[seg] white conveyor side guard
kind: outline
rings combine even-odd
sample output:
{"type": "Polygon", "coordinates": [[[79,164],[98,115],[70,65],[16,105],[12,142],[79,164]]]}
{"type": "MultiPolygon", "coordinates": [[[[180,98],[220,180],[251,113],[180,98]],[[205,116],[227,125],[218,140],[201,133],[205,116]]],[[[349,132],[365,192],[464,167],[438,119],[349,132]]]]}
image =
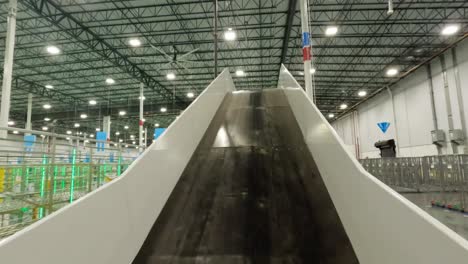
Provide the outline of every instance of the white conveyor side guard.
{"type": "Polygon", "coordinates": [[[127,264],[132,262],[173,189],[227,93],[235,89],[228,69],[225,69],[163,134],[117,179],[19,232],[0,242],[0,263],[17,264],[37,263],[46,264],[127,264]]]}
{"type": "Polygon", "coordinates": [[[347,152],[342,141],[332,127],[308,97],[300,86],[284,66],[281,68],[278,87],[283,89],[302,132],[308,147],[318,168],[339,216],[349,237],[358,258],[361,264],[441,264],[468,263],[468,242],[425,212],[364,170],[358,161],[347,152]]]}

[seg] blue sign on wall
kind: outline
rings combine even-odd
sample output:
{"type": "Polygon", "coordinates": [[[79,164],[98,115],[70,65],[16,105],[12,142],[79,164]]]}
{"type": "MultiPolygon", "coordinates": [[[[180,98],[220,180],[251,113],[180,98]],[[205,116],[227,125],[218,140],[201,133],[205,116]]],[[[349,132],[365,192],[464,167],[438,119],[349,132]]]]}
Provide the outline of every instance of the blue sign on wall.
{"type": "Polygon", "coordinates": [[[378,126],[383,133],[387,133],[386,132],[388,129],[390,125],[390,123],[388,122],[381,122],[376,124],[378,125],[378,126]]]}
{"type": "Polygon", "coordinates": [[[156,139],[167,129],[165,128],[155,128],[154,135],[154,139],[156,139]]]}
{"type": "Polygon", "coordinates": [[[96,142],[97,151],[104,151],[105,149],[105,143],[107,139],[107,133],[101,131],[96,133],[96,140],[99,142],[96,142]]]}
{"type": "Polygon", "coordinates": [[[25,151],[30,152],[33,150],[35,141],[36,141],[36,136],[34,135],[25,135],[24,138],[24,143],[25,151]]]}

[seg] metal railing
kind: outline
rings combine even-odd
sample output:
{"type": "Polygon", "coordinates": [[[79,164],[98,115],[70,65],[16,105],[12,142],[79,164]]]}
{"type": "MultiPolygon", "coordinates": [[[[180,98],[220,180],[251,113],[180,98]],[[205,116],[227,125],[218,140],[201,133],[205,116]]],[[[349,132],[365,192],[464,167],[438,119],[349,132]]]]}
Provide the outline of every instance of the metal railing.
{"type": "Polygon", "coordinates": [[[420,192],[426,192],[432,194],[432,201],[438,205],[444,207],[454,208],[460,211],[467,211],[466,191],[468,190],[468,155],[442,155],[440,156],[410,157],[400,158],[389,158],[363,159],[359,161],[367,171],[386,184],[401,192],[411,191],[420,192]]]}
{"type": "Polygon", "coordinates": [[[36,131],[13,128],[0,128],[0,130],[8,130],[10,133],[6,139],[0,139],[0,239],[10,235],[66,205],[79,199],[88,193],[111,181],[122,174],[141,152],[143,148],[130,144],[105,141],[98,141],[86,136],[63,135],[41,131],[36,131]]]}

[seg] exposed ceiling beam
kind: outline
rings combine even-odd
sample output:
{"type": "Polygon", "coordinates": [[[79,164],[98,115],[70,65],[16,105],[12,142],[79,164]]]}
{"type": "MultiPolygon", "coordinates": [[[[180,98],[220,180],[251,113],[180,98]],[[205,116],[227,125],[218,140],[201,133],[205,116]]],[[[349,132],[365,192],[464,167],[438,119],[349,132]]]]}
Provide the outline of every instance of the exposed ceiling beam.
{"type": "MultiPolygon", "coordinates": [[[[29,7],[28,8],[44,18],[70,36],[78,41],[103,58],[109,61],[118,67],[124,72],[128,74],[144,84],[145,86],[154,90],[159,93],[168,100],[170,100],[173,92],[162,85],[158,81],[148,74],[125,56],[79,21],[65,11],[57,4],[49,0],[26,0],[22,2],[29,7]]],[[[175,99],[181,102],[185,101],[180,98],[175,99]]]]}

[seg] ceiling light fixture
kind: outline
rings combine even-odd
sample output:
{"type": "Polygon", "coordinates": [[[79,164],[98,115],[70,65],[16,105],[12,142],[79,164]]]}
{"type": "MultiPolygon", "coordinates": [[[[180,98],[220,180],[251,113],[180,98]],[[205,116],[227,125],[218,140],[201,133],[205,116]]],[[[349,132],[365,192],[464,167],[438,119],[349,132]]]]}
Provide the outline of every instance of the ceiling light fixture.
{"type": "Polygon", "coordinates": [[[338,31],[338,27],[334,26],[330,26],[326,28],[325,33],[326,36],[332,36],[336,35],[338,31]]]}
{"type": "Polygon", "coordinates": [[[16,130],[12,132],[14,133],[12,134],[16,134],[20,133],[16,130]]]}
{"type": "Polygon", "coordinates": [[[91,105],[96,105],[97,103],[97,101],[95,100],[90,100],[89,103],[91,105]]]}
{"type": "Polygon", "coordinates": [[[235,75],[236,73],[236,76],[240,77],[245,76],[245,72],[243,70],[239,69],[240,70],[236,70],[235,75]]]}
{"type": "Polygon", "coordinates": [[[99,128],[94,129],[98,132],[102,130],[99,128]]]}
{"type": "Polygon", "coordinates": [[[123,128],[128,130],[129,128],[129,126],[125,125],[127,126],[123,126],[125,127],[123,128]]]}
{"type": "Polygon", "coordinates": [[[137,47],[141,46],[141,41],[139,39],[135,38],[131,39],[128,41],[129,45],[133,47],[137,47]]]}
{"type": "Polygon", "coordinates": [[[315,68],[311,68],[310,71],[311,74],[315,74],[316,70],[315,68]]]}
{"type": "Polygon", "coordinates": [[[329,114],[328,115],[329,118],[333,118],[336,116],[332,113],[331,113],[329,114]]]}
{"type": "Polygon", "coordinates": [[[119,111],[119,115],[122,116],[126,115],[126,111],[119,111]]]}
{"type": "Polygon", "coordinates": [[[358,92],[358,96],[361,97],[365,97],[367,94],[367,92],[363,90],[362,90],[358,92]]]}
{"type": "Polygon", "coordinates": [[[52,89],[55,87],[52,85],[48,84],[44,86],[46,87],[44,88],[48,89],[52,89]]]}
{"type": "Polygon", "coordinates": [[[118,136],[119,134],[120,136],[120,132],[118,131],[114,134],[118,136]]]}
{"type": "Polygon", "coordinates": [[[46,118],[45,116],[44,121],[49,122],[51,119],[47,117],[46,118]]]}
{"type": "Polygon", "coordinates": [[[342,109],[342,110],[347,108],[348,106],[348,105],[343,103],[343,104],[340,105],[340,109],[342,109]]]}
{"type": "Polygon", "coordinates": [[[394,68],[391,68],[387,70],[386,73],[387,76],[395,76],[399,73],[398,69],[394,68]]]}
{"type": "Polygon", "coordinates": [[[76,128],[80,127],[80,124],[79,123],[75,123],[74,126],[76,128]]]}
{"type": "Polygon", "coordinates": [[[108,84],[111,85],[111,84],[115,84],[115,80],[111,78],[108,78],[104,81],[108,84]]]}
{"type": "Polygon", "coordinates": [[[393,4],[393,0],[388,0],[388,8],[387,15],[392,15],[394,12],[393,4]]]}
{"type": "Polygon", "coordinates": [[[173,80],[177,77],[176,76],[174,73],[170,72],[171,73],[167,73],[166,78],[169,80],[173,80]]]}
{"type": "Polygon", "coordinates": [[[90,134],[90,138],[94,138],[94,134],[90,134]]]}
{"type": "Polygon", "coordinates": [[[158,123],[157,123],[153,126],[158,127],[161,125],[158,123]]]}
{"type": "Polygon", "coordinates": [[[47,128],[49,127],[46,126],[42,127],[43,132],[44,131],[47,131],[49,129],[47,128]]]}
{"type": "Polygon", "coordinates": [[[51,107],[51,105],[49,104],[44,104],[43,107],[45,109],[50,109],[51,107]]]}
{"type": "Polygon", "coordinates": [[[15,125],[15,122],[13,121],[8,121],[8,125],[11,126],[15,125]]]}
{"type": "Polygon", "coordinates": [[[459,31],[459,28],[461,28],[457,25],[453,25],[454,24],[450,25],[446,25],[441,32],[442,35],[452,35],[459,31]]]}
{"type": "Polygon", "coordinates": [[[228,28],[228,30],[224,32],[224,39],[227,41],[234,41],[236,38],[236,33],[232,28],[228,28]]]}
{"type": "Polygon", "coordinates": [[[46,49],[49,54],[56,55],[60,53],[60,49],[58,47],[54,46],[48,46],[46,49]]]}
{"type": "Polygon", "coordinates": [[[160,112],[164,112],[162,113],[167,112],[167,108],[163,107],[161,107],[160,110],[160,112]]]}
{"type": "Polygon", "coordinates": [[[193,98],[194,97],[194,93],[192,92],[188,92],[186,96],[189,98],[193,98]]]}
{"type": "Polygon", "coordinates": [[[80,118],[85,119],[88,117],[87,114],[82,114],[81,113],[80,118]]]}
{"type": "Polygon", "coordinates": [[[66,130],[66,134],[70,135],[71,133],[72,135],[72,131],[68,130],[67,132],[66,130]]]}

